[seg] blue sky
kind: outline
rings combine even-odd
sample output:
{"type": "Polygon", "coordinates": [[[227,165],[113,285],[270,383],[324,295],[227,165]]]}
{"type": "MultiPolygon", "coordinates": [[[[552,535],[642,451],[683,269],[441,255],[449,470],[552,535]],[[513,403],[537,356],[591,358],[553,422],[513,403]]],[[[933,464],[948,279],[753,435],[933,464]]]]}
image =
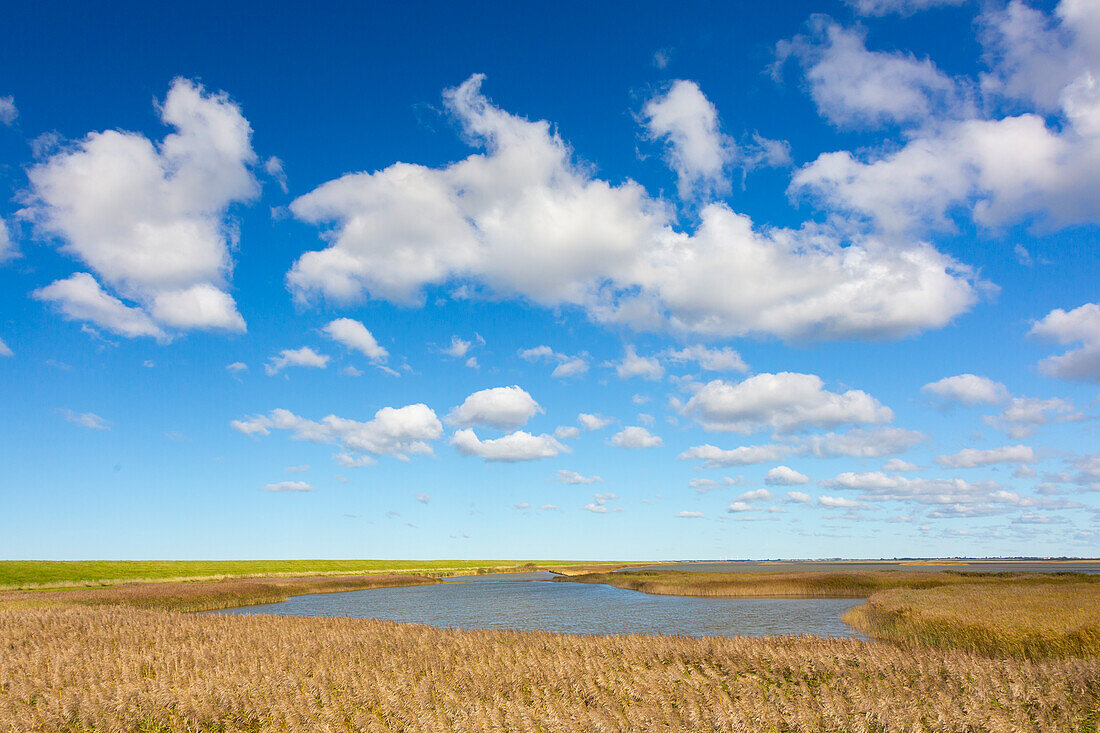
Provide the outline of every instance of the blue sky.
{"type": "Polygon", "coordinates": [[[92,12],[49,2],[6,9],[0,48],[0,558],[722,558],[1100,554],[1099,402],[1100,7],[1087,0],[1045,4],[919,0],[854,0],[847,3],[728,4],[413,4],[254,11],[212,3],[177,9],[135,3],[92,12]]]}

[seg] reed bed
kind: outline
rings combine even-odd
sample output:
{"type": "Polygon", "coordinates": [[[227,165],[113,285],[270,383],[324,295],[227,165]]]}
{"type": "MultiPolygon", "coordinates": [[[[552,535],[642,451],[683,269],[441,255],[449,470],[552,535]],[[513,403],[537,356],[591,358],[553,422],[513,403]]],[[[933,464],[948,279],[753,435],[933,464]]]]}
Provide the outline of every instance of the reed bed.
{"type": "Polygon", "coordinates": [[[665,571],[622,571],[589,573],[555,579],[562,582],[600,583],[651,594],[730,598],[767,597],[820,598],[867,598],[878,592],[891,589],[905,589],[917,591],[957,585],[993,585],[1011,588],[1069,584],[1100,585],[1100,576],[1068,572],[1038,573],[1031,572],[1009,573],[893,571],[782,572],[726,573],[665,571]]]}
{"type": "Polygon", "coordinates": [[[377,588],[438,583],[437,579],[408,574],[376,575],[283,577],[228,579],[216,581],[169,583],[127,583],[109,587],[65,590],[14,591],[0,592],[0,608],[31,608],[45,606],[106,605],[193,612],[278,602],[295,595],[348,591],[377,588]]]}
{"type": "Polygon", "coordinates": [[[652,594],[730,598],[765,597],[828,598],[865,598],[878,591],[893,588],[921,589],[962,582],[960,576],[941,572],[893,571],[727,573],[664,571],[623,572],[589,573],[556,579],[565,582],[599,583],[652,594]]]}
{"type": "Polygon", "coordinates": [[[1100,657],[1100,584],[1092,582],[969,584],[918,591],[903,589],[888,590],[872,595],[866,603],[850,610],[843,618],[845,622],[877,639],[904,643],[950,647],[989,654],[1010,655],[1031,659],[1056,656],[1100,657]]]}
{"type": "Polygon", "coordinates": [[[27,732],[162,731],[702,731],[1095,731],[1100,707],[1100,661],[1069,659],[1038,661],[986,657],[965,652],[805,637],[695,639],[655,636],[581,636],[481,630],[451,630],[370,620],[260,616],[207,616],[103,606],[0,610],[0,730],[27,732]]]}

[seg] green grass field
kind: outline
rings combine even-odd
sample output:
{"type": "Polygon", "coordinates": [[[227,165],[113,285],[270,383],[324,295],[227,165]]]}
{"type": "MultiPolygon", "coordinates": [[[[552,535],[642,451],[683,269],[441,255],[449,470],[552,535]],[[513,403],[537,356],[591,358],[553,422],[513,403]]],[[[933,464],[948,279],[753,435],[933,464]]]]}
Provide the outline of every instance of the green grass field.
{"type": "Polygon", "coordinates": [[[252,560],[248,561],[0,561],[0,588],[15,589],[32,587],[98,585],[122,581],[187,579],[284,575],[385,573],[404,572],[435,575],[446,575],[481,572],[500,572],[518,569],[549,568],[582,565],[590,566],[605,565],[617,566],[623,563],[605,563],[566,561],[539,561],[531,564],[526,561],[462,560],[252,560]]]}

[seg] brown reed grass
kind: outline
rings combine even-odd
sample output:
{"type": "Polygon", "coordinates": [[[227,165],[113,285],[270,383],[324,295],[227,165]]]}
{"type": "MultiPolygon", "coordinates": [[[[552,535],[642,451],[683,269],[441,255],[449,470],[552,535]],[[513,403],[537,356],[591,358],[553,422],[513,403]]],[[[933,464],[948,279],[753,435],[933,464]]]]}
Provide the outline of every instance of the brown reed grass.
{"type": "Polygon", "coordinates": [[[979,656],[967,652],[804,637],[694,639],[656,636],[583,636],[480,630],[449,630],[371,620],[261,616],[203,616],[120,607],[72,607],[0,611],[0,731],[86,733],[93,731],[319,731],[871,731],[1095,731],[1100,707],[1100,661],[1073,659],[1037,661],[979,656]]]}
{"type": "Polygon", "coordinates": [[[918,591],[895,589],[873,594],[866,603],[848,611],[843,618],[845,622],[877,639],[903,643],[949,647],[996,655],[1009,655],[1033,659],[1054,656],[1100,657],[1100,584],[1093,582],[967,584],[918,591]]]}
{"type": "Polygon", "coordinates": [[[939,572],[900,571],[780,572],[728,573],[665,571],[622,571],[589,573],[556,579],[563,582],[599,583],[652,594],[731,598],[762,597],[833,598],[865,598],[878,591],[891,588],[930,588],[964,581],[958,575],[939,572]]]}
{"type": "Polygon", "coordinates": [[[747,597],[866,598],[877,592],[892,589],[922,590],[955,585],[1002,585],[1012,587],[1028,587],[1036,585],[1100,584],[1100,575],[1066,572],[1039,573],[1035,572],[990,573],[947,571],[804,571],[736,573],[670,571],[640,571],[598,572],[555,578],[562,582],[602,583],[621,588],[660,595],[739,598],[747,597]]]}
{"type": "Polygon", "coordinates": [[[300,577],[236,578],[213,581],[165,583],[161,582],[127,583],[109,587],[68,590],[12,591],[0,592],[0,608],[78,605],[121,605],[139,608],[195,612],[278,602],[297,595],[436,583],[437,579],[408,574],[384,574],[380,575],[338,576],[319,575],[300,577]]]}

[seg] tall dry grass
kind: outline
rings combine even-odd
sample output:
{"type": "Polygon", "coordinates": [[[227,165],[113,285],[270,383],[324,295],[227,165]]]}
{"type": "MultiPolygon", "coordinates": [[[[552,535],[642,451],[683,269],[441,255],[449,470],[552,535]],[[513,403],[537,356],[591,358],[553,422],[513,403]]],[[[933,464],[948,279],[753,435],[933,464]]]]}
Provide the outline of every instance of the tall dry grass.
{"type": "Polygon", "coordinates": [[[888,590],[872,595],[866,603],[850,610],[842,620],[877,639],[911,644],[915,643],[956,648],[991,654],[1036,658],[1055,656],[1100,657],[1100,584],[1093,582],[968,584],[917,591],[902,589],[888,590]]]}
{"type": "Polygon", "coordinates": [[[730,598],[760,597],[841,598],[864,598],[887,588],[930,588],[963,581],[959,575],[937,572],[899,571],[793,572],[726,573],[663,571],[625,571],[621,572],[597,572],[558,578],[562,582],[597,583],[659,595],[671,595],[730,598]]]}
{"type": "Polygon", "coordinates": [[[0,592],[0,608],[31,608],[45,606],[87,605],[121,605],[139,608],[195,612],[278,602],[297,595],[436,583],[437,579],[408,574],[385,575],[236,578],[214,581],[163,583],[126,583],[110,587],[69,590],[12,591],[0,592]]]}
{"type": "Polygon", "coordinates": [[[162,731],[432,731],[1095,731],[1100,703],[1100,662],[1091,659],[1034,661],[984,657],[963,652],[803,637],[693,639],[645,636],[578,636],[481,630],[450,630],[369,620],[259,616],[202,616],[118,607],[73,607],[0,612],[0,730],[21,732],[162,731]]]}

